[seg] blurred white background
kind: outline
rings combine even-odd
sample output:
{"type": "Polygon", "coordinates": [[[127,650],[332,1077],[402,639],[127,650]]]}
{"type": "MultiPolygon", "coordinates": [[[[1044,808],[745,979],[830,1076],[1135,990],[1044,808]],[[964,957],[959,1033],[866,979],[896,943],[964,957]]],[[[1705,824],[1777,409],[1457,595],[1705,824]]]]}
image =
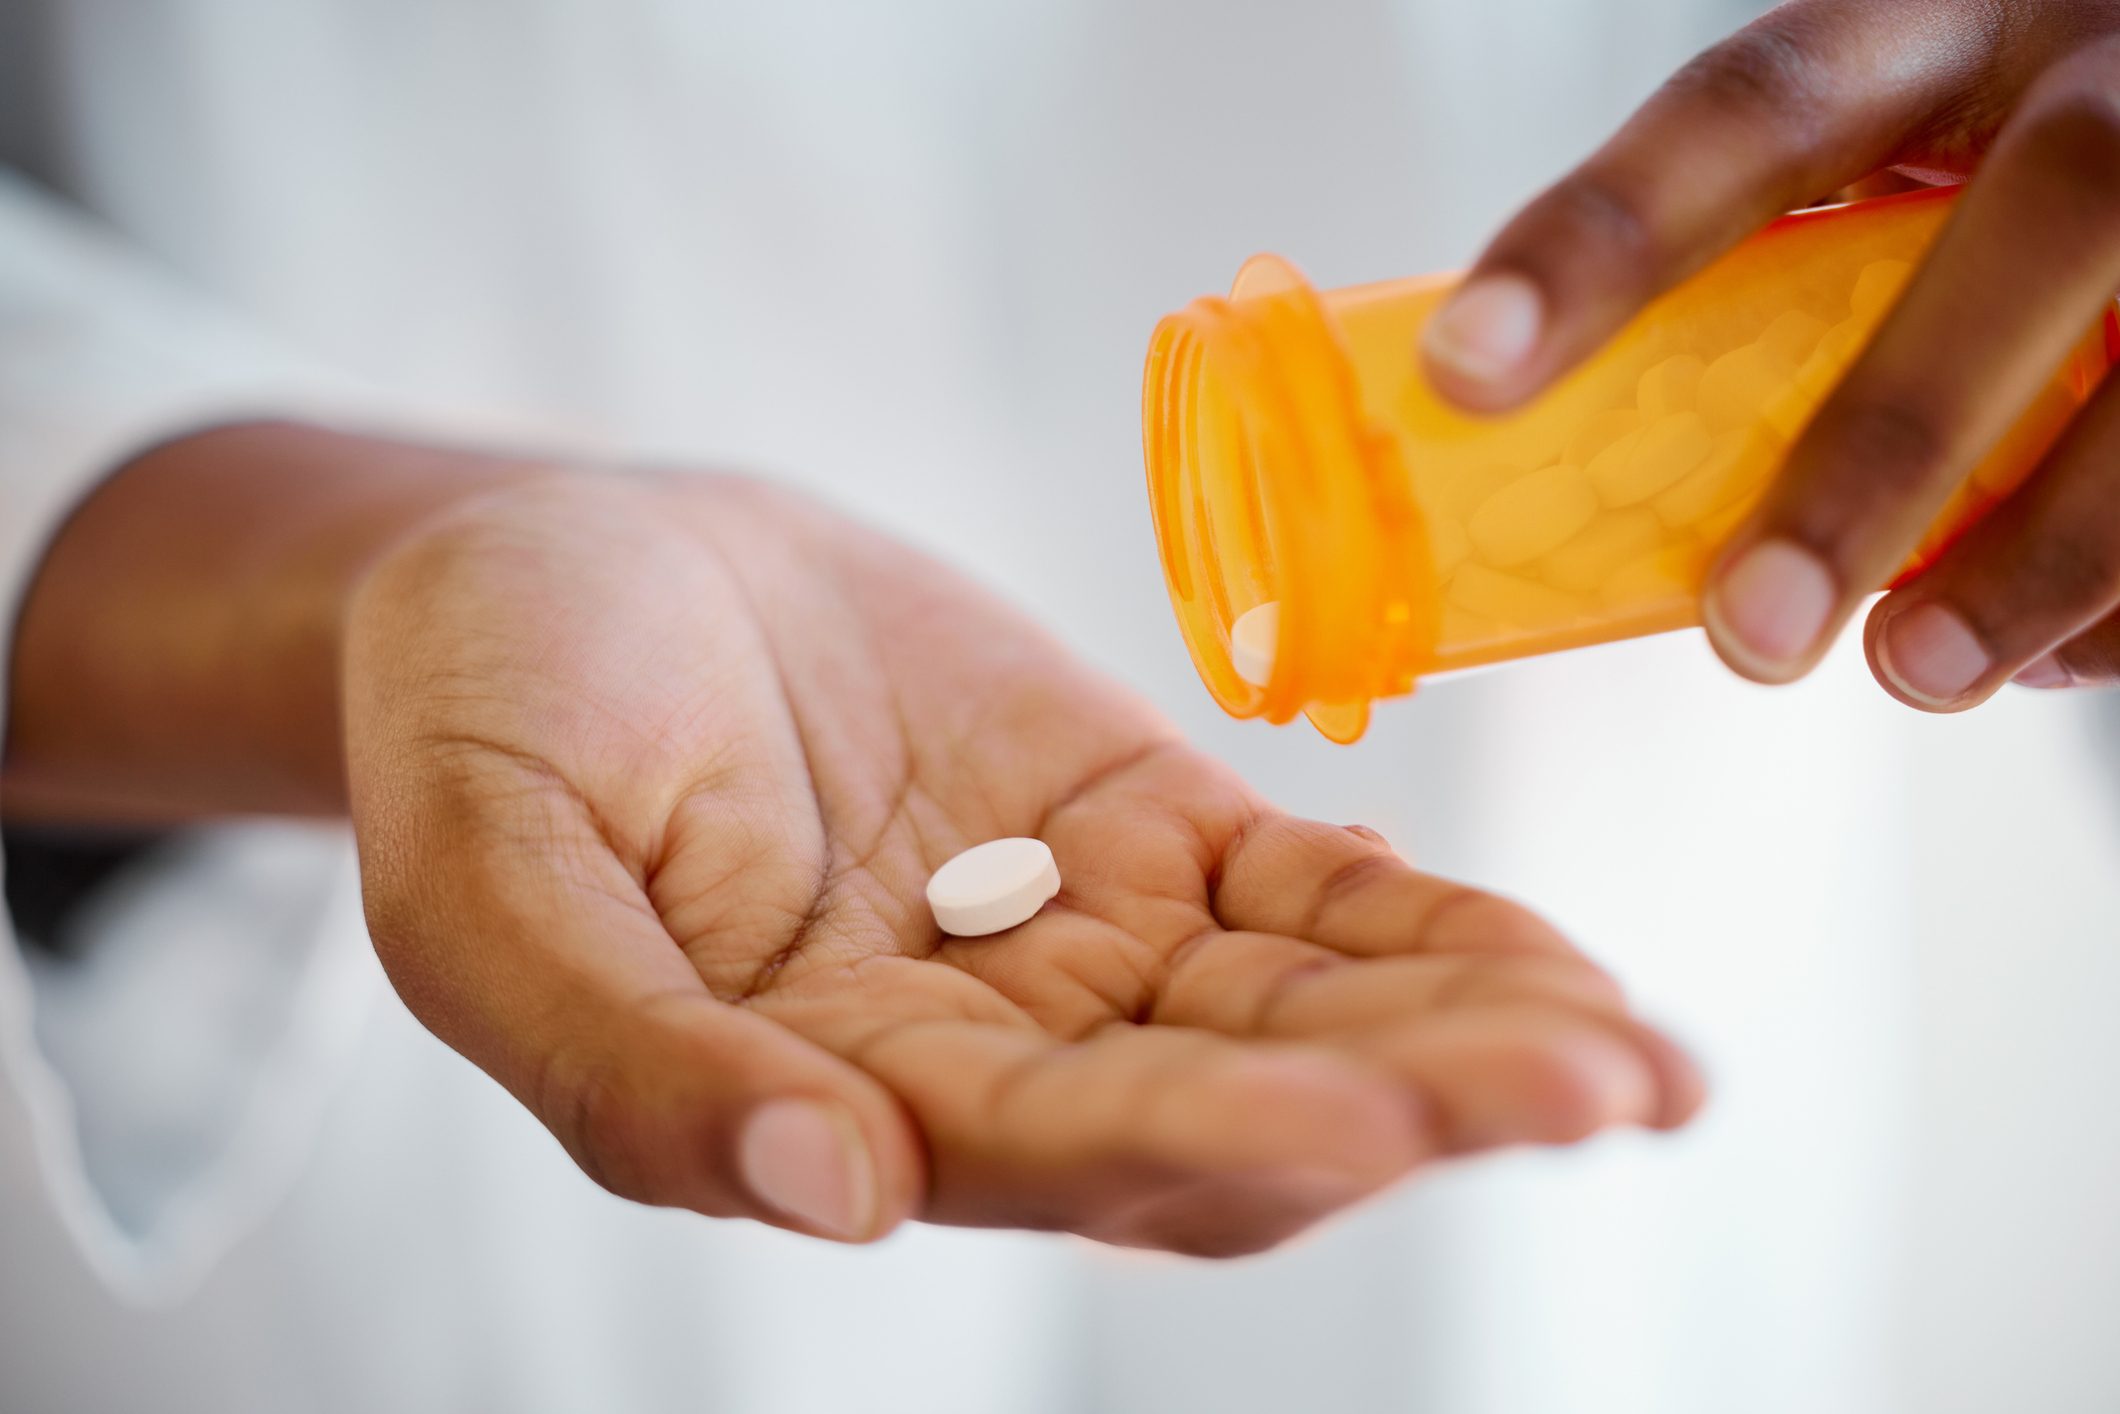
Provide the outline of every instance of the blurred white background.
{"type": "MultiPolygon", "coordinates": [[[[1358,748],[1220,718],[1194,680],[1166,607],[1140,484],[1137,376],[1153,319],[1274,248],[1329,285],[1449,266],[1748,6],[1704,0],[901,0],[893,5],[757,0],[85,0],[14,8],[18,159],[237,316],[443,417],[619,451],[782,474],[856,507],[1005,586],[1296,811],[1374,825],[1423,863],[1527,898],[1568,928],[1704,1058],[1716,1096],[1693,1130],[1442,1171],[1284,1253],[1224,1267],[1117,1254],[1062,1239],[918,1230],[861,1253],[624,1205],[595,1191],[502,1093],[423,1034],[360,961],[356,1018],[296,1020],[347,1035],[273,1150],[230,1248],[139,1310],[67,1254],[61,1230],[0,1214],[0,1250],[38,1281],[0,1278],[0,1404],[26,1410],[107,1408],[81,1391],[155,1387],[160,1409],[859,1411],[1417,1411],[1427,1414],[1976,1414],[2120,1409],[2120,1027],[2120,716],[2022,692],[1964,718],[1927,719],[1890,704],[1847,650],[1801,688],[1768,693],[1730,679],[1689,634],[1443,683],[1384,711],[1358,748]]],[[[61,977],[45,979],[46,1037],[92,1131],[116,1064],[65,1022],[61,977]]],[[[346,894],[323,902],[318,948],[360,955],[346,894]]],[[[150,1220],[120,1216],[118,1240],[156,1251],[150,1220]]]]}

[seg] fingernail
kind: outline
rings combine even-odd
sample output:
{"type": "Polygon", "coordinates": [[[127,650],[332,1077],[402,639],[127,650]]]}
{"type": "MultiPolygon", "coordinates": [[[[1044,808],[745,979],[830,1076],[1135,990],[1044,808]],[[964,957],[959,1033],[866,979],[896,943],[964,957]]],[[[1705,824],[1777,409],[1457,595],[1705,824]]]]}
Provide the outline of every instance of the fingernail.
{"type": "Polygon", "coordinates": [[[816,1101],[787,1099],[770,1101],[751,1113],[738,1144],[741,1175],[755,1197],[781,1214],[821,1233],[847,1239],[865,1237],[873,1226],[877,1199],[874,1166],[853,1115],[840,1106],[816,1101]]]}
{"type": "Polygon", "coordinates": [[[1785,540],[1766,540],[1742,553],[1710,590],[1705,612],[1718,637],[1734,647],[1757,668],[1769,674],[1792,668],[1809,653],[1826,626],[1838,598],[1833,579],[1819,558],[1785,540]]]}
{"type": "Polygon", "coordinates": [[[1499,273],[1477,278],[1459,289],[1430,321],[1423,336],[1430,356],[1463,376],[1483,382],[1504,376],[1526,360],[1538,341],[1543,319],[1542,299],[1537,287],[1523,276],[1499,273]]]}
{"type": "Polygon", "coordinates": [[[1955,611],[1939,603],[1923,603],[1888,618],[1878,637],[1878,662],[1886,677],[1905,695],[1929,705],[1949,705],[1971,689],[1992,667],[1992,658],[1965,620],[1955,611]]]}
{"type": "Polygon", "coordinates": [[[2049,653],[2029,664],[2014,677],[2014,682],[2025,687],[2039,689],[2056,689],[2070,687],[2074,682],[2072,674],[2061,663],[2055,654],[2049,653]]]}

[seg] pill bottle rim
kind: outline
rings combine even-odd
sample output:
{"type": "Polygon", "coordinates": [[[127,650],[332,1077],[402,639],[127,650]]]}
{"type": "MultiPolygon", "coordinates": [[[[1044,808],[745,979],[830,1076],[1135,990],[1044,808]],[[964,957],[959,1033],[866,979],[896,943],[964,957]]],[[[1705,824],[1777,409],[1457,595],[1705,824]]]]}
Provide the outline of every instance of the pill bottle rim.
{"type": "Polygon", "coordinates": [[[1374,697],[1407,694],[1435,651],[1440,610],[1429,569],[1428,536],[1393,436],[1366,415],[1346,343],[1312,285],[1286,260],[1262,254],[1244,264],[1227,298],[1205,297],[1160,321],[1151,340],[1143,391],[1144,452],[1153,523],[1171,602],[1194,665],[1211,696],[1229,715],[1285,723],[1301,712],[1331,741],[1352,742],[1363,734],[1374,697]],[[1264,686],[1247,682],[1235,669],[1229,636],[1236,617],[1268,597],[1282,605],[1272,673],[1264,686]],[[1218,542],[1208,506],[1219,498],[1222,510],[1257,522],[1240,544],[1218,542]],[[1201,432],[1201,418],[1223,410],[1233,420],[1234,441],[1215,446],[1201,432]],[[1242,586],[1262,584],[1266,591],[1241,601],[1242,586]]]}
{"type": "MultiPolygon", "coordinates": [[[[1261,255],[1245,265],[1227,298],[1204,298],[1160,322],[1152,339],[1144,381],[1144,448],[1153,519],[1168,590],[1190,655],[1208,692],[1230,715],[1285,723],[1302,712],[1333,740],[1351,741],[1363,733],[1370,698],[1411,692],[1413,681],[1434,671],[1439,611],[1427,553],[1429,538],[1409,495],[1388,493],[1407,484],[1394,442],[1364,417],[1352,365],[1327,302],[1285,261],[1261,255]],[[1215,383],[1249,430],[1269,430],[1281,451],[1255,496],[1270,548],[1264,564],[1216,543],[1202,511],[1211,491],[1236,479],[1212,464],[1196,421],[1205,386],[1215,383]],[[1249,683],[1235,672],[1227,636],[1237,615],[1267,597],[1279,599],[1283,611],[1271,678],[1263,688],[1249,683]],[[1408,631],[1350,653],[1344,635],[1326,645],[1320,625],[1381,624],[1396,613],[1408,620],[1408,631]],[[1345,572],[1343,560],[1362,560],[1423,570],[1387,594],[1345,572]],[[1292,385],[1336,387],[1326,401],[1294,397],[1292,385]],[[1367,509],[1350,515],[1348,497],[1329,494],[1353,483],[1365,491],[1352,502],[1367,509]],[[1268,299],[1277,313],[1293,317],[1270,329],[1259,311],[1268,299]],[[1267,589],[1236,599],[1231,587],[1246,577],[1267,589]],[[1367,670],[1361,690],[1345,690],[1367,670]]],[[[2107,304],[2087,346],[2120,365],[2120,302],[2107,304]]],[[[1867,200],[1867,208],[1949,202],[1957,189],[1942,187],[1867,200]]],[[[1769,224],[1762,236],[1837,216],[1839,205],[1794,211],[1769,224]]]]}

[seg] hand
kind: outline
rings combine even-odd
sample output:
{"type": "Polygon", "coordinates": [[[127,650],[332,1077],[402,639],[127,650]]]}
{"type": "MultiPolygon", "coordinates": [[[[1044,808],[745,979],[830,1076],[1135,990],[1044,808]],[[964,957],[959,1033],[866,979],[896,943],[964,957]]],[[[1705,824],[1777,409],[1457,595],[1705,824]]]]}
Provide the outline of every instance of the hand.
{"type": "MultiPolygon", "coordinates": [[[[1499,409],[1522,401],[1597,346],[1646,303],[1776,214],[1853,183],[1910,173],[1930,181],[1973,179],[1943,233],[1871,345],[1795,446],[1785,472],[1711,572],[1703,614],[1719,653],[1736,670],[1761,682],[1786,682],[1810,670],[1862,598],[1887,581],[1950,494],[2120,286],[2120,8],[2071,0],[1794,0],[1699,57],[1666,84],[1603,148],[1513,219],[1477,262],[1465,287],[1431,327],[1430,370],[1444,390],[1468,406],[1499,409]]],[[[2041,687],[2114,680],[2120,668],[2120,383],[2109,378],[2028,484],[1919,576],[1877,603],[1866,628],[1871,664],[1882,685],[1908,705],[1945,712],[1977,705],[2010,679],[2041,687]]]]}
{"type": "Polygon", "coordinates": [[[1511,904],[1413,872],[1372,832],[1289,819],[1017,613],[921,556],[797,498],[731,479],[558,476],[470,501],[415,531],[370,570],[350,612],[345,672],[346,757],[372,931],[393,982],[418,1016],[527,1104],[596,1180],[626,1196],[851,1240],[873,1239],[902,1220],[1068,1230],[1113,1242],[1222,1254],[1262,1247],[1436,1158],[1516,1142],[1569,1142],[1611,1124],[1674,1125],[1698,1105],[1697,1077],[1671,1045],[1629,1017],[1613,984],[1534,917],[1511,904]],[[1064,891],[1028,924],[982,940],[940,938],[922,897],[928,873],[966,845],[1004,835],[1038,835],[1056,852],[1064,891]]]}

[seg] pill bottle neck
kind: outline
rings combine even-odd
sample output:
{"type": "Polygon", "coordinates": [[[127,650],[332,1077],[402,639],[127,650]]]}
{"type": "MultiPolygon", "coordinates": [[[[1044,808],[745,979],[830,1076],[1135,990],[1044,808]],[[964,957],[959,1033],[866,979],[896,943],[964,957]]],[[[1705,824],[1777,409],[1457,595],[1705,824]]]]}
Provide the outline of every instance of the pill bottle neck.
{"type": "Polygon", "coordinates": [[[1261,256],[1246,266],[1228,299],[1204,298],[1160,323],[1152,341],[1144,389],[1145,454],[1154,524],[1171,597],[1191,655],[1211,695],[1232,715],[1285,722],[1302,712],[1330,739],[1351,742],[1365,729],[1372,698],[1407,693],[1433,654],[1439,618],[1423,525],[1396,439],[1365,415],[1352,362],[1316,292],[1285,261],[1261,256]],[[1237,672],[1230,654],[1230,627],[1241,614],[1266,601],[1280,604],[1279,633],[1267,682],[1255,686],[1237,672]]]}

